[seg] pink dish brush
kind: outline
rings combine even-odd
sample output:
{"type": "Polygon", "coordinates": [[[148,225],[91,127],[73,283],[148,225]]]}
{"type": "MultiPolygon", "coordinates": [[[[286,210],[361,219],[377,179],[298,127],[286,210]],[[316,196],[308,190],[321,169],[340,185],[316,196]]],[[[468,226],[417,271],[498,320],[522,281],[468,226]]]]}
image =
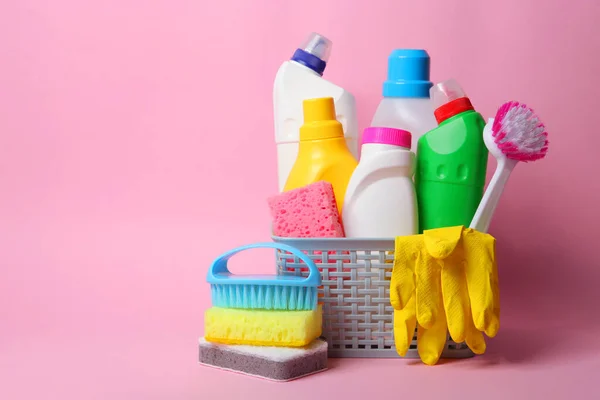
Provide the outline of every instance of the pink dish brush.
{"type": "Polygon", "coordinates": [[[483,134],[484,141],[489,151],[497,160],[497,167],[472,220],[470,227],[481,232],[487,232],[493,215],[507,181],[512,171],[519,161],[524,162],[535,161],[544,157],[548,149],[548,136],[544,126],[532,109],[515,101],[504,103],[498,110],[494,119],[490,118],[484,129],[483,134]]]}

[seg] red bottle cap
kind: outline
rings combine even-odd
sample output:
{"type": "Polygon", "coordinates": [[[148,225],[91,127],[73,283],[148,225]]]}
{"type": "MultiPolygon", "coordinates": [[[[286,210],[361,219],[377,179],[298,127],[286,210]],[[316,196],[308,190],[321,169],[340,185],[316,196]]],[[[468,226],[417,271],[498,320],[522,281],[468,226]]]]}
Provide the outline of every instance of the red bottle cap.
{"type": "Polygon", "coordinates": [[[474,110],[474,108],[468,97],[462,97],[453,100],[441,106],[434,111],[434,115],[439,125],[440,124],[447,119],[452,117],[460,113],[465,111],[474,110]]]}

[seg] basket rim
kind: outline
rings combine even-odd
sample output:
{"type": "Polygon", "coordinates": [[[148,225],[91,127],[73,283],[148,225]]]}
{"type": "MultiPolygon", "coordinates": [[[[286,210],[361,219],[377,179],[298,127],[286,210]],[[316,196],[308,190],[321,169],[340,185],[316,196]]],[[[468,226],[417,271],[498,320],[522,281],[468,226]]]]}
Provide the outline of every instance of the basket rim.
{"type": "Polygon", "coordinates": [[[395,249],[395,238],[299,238],[283,237],[271,235],[271,239],[276,242],[288,244],[299,249],[308,250],[337,250],[374,251],[390,251],[395,249]]]}

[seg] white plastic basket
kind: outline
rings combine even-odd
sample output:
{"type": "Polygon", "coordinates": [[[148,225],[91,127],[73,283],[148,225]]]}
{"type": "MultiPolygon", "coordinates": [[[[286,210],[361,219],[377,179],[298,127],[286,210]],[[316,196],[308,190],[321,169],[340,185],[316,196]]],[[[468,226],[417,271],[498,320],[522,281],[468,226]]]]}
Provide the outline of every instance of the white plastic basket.
{"type": "MultiPolygon", "coordinates": [[[[393,309],[390,303],[389,288],[393,263],[393,253],[395,244],[393,239],[361,239],[339,238],[316,239],[310,238],[287,238],[272,236],[273,241],[287,244],[305,252],[317,263],[322,275],[322,286],[319,290],[319,300],[323,305],[323,337],[328,343],[330,357],[372,358],[394,358],[399,357],[395,349],[393,333],[393,309]]],[[[277,250],[276,255],[278,273],[295,273],[307,275],[305,264],[291,254],[277,250]]],[[[448,337],[442,358],[468,358],[474,355],[464,343],[457,344],[448,337]]],[[[416,336],[415,335],[405,358],[418,358],[416,336]]]]}

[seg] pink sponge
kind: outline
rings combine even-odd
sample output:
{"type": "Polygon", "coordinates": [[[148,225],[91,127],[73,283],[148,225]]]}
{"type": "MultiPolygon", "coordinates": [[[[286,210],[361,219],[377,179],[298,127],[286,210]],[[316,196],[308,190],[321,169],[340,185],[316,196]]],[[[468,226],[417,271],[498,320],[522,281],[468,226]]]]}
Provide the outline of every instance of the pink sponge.
{"type": "Polygon", "coordinates": [[[337,207],[332,185],[324,180],[306,186],[279,194],[268,199],[273,222],[273,232],[274,236],[299,238],[314,237],[344,237],[343,227],[337,207]]]}

